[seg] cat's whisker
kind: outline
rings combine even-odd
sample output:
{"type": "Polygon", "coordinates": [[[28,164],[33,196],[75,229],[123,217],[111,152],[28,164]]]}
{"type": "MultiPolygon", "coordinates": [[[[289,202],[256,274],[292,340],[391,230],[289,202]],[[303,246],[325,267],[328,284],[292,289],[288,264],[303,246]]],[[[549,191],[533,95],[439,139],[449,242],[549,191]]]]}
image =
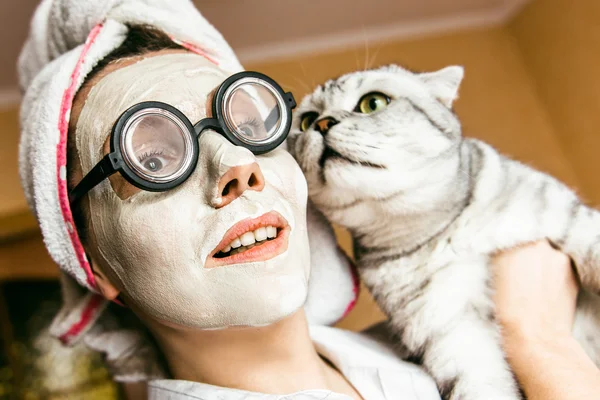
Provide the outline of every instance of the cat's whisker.
{"type": "Polygon", "coordinates": [[[364,66],[362,69],[360,66],[357,57],[357,70],[359,70],[366,71],[368,67],[369,53],[369,47],[368,38],[366,33],[366,29],[364,23],[363,23],[361,29],[363,41],[364,49],[364,66]]]}
{"type": "MultiPolygon", "coordinates": [[[[301,85],[304,91],[309,92],[313,89],[305,82],[301,80],[301,79],[294,75],[290,75],[297,83],[301,85]]],[[[291,88],[294,90],[297,90],[295,89],[291,88]]]]}
{"type": "Polygon", "coordinates": [[[303,63],[300,63],[299,65],[305,78],[310,79],[312,87],[316,87],[317,86],[313,79],[310,78],[307,73],[303,63]]]}
{"type": "Polygon", "coordinates": [[[356,47],[354,47],[353,51],[356,64],[356,69],[359,70],[360,70],[359,52],[359,49],[356,47]]]}
{"type": "Polygon", "coordinates": [[[293,91],[297,91],[297,87],[293,85],[291,85],[284,81],[281,81],[281,85],[284,89],[288,89],[293,91]]]}
{"type": "Polygon", "coordinates": [[[373,55],[372,59],[370,59],[368,63],[367,68],[368,69],[372,68],[372,67],[375,62],[382,45],[378,45],[373,55]]]}
{"type": "Polygon", "coordinates": [[[369,57],[369,44],[364,25],[363,23],[363,35],[365,43],[365,65],[363,70],[365,71],[368,69],[369,57]]]}

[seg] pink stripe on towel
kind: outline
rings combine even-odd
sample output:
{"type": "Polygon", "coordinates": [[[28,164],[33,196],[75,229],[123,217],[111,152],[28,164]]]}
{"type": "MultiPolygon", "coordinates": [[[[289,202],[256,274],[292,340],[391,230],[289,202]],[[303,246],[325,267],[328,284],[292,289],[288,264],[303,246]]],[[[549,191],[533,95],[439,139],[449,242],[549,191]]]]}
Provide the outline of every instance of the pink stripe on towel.
{"type": "Polygon", "coordinates": [[[86,274],[87,282],[92,288],[96,288],[95,280],[76,230],[69,202],[66,175],[66,170],[67,158],[66,154],[67,148],[67,140],[69,121],[72,104],[75,96],[82,65],[88,52],[102,29],[103,24],[98,24],[91,30],[74,70],[71,75],[69,85],[63,95],[60,112],[59,121],[59,126],[60,138],[57,147],[57,174],[59,201],[64,221],[67,229],[78,260],[86,274]]]}
{"type": "Polygon", "coordinates": [[[93,318],[104,301],[104,298],[100,295],[93,295],[82,311],[80,319],[71,326],[68,331],[59,337],[60,341],[64,344],[69,344],[71,340],[79,335],[83,330],[87,328],[89,324],[93,319],[93,318]]]}

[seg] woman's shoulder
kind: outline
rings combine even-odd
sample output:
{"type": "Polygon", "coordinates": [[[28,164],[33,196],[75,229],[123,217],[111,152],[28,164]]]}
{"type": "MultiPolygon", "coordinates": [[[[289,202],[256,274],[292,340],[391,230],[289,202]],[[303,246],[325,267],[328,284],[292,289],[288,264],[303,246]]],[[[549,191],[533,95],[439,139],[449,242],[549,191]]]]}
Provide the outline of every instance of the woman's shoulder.
{"type": "Polygon", "coordinates": [[[405,360],[405,355],[402,347],[393,338],[392,334],[385,323],[379,323],[360,332],[356,332],[333,327],[316,325],[310,327],[311,337],[316,346],[318,351],[322,351],[335,353],[336,357],[344,358],[348,362],[364,365],[391,365],[395,367],[405,369],[409,372],[426,374],[419,366],[405,360]]]}
{"type": "Polygon", "coordinates": [[[346,376],[351,379],[352,375],[358,374],[362,375],[367,374],[371,371],[373,375],[377,375],[382,385],[395,388],[395,392],[407,398],[407,393],[414,392],[415,398],[424,399],[440,399],[439,393],[433,379],[419,366],[404,359],[404,351],[395,341],[386,324],[378,324],[361,332],[355,332],[332,327],[318,326],[311,326],[310,331],[312,339],[318,352],[329,360],[346,376]]]}

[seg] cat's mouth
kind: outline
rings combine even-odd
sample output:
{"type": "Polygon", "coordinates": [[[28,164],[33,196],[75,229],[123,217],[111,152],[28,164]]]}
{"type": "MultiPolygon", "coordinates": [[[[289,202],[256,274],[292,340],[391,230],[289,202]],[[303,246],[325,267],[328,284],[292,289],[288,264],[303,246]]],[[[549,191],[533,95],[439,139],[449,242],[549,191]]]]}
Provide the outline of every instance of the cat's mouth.
{"type": "Polygon", "coordinates": [[[341,154],[327,145],[326,144],[319,160],[319,166],[321,167],[321,171],[325,167],[325,163],[329,160],[340,160],[351,164],[374,168],[383,169],[385,168],[385,166],[367,161],[361,160],[351,159],[341,154]]]}
{"type": "Polygon", "coordinates": [[[325,164],[328,159],[336,158],[343,159],[349,162],[351,162],[351,161],[343,156],[338,152],[330,148],[329,146],[325,145],[324,149],[321,156],[319,160],[319,166],[322,168],[320,169],[324,168],[325,164]]]}

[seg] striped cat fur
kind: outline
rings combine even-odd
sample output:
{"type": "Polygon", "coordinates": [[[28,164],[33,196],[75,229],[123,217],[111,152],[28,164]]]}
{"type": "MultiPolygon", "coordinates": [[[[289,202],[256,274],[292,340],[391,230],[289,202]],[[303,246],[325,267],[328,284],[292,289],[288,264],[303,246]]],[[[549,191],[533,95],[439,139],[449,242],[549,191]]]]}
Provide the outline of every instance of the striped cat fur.
{"type": "Polygon", "coordinates": [[[377,69],[351,73],[325,83],[303,99],[295,115],[287,145],[306,175],[310,198],[331,222],[344,226],[351,232],[361,278],[385,313],[406,357],[424,367],[435,379],[443,399],[462,400],[512,400],[521,398],[521,393],[502,351],[492,298],[494,287],[490,266],[491,257],[500,250],[547,238],[573,259],[582,284],[573,334],[596,364],[600,365],[600,213],[584,205],[573,191],[552,177],[502,155],[484,142],[463,137],[459,120],[452,110],[463,75],[462,67],[448,67],[434,73],[416,73],[393,65],[377,69]],[[387,104],[373,104],[374,112],[362,112],[359,103],[367,93],[382,94],[387,104]]]}

